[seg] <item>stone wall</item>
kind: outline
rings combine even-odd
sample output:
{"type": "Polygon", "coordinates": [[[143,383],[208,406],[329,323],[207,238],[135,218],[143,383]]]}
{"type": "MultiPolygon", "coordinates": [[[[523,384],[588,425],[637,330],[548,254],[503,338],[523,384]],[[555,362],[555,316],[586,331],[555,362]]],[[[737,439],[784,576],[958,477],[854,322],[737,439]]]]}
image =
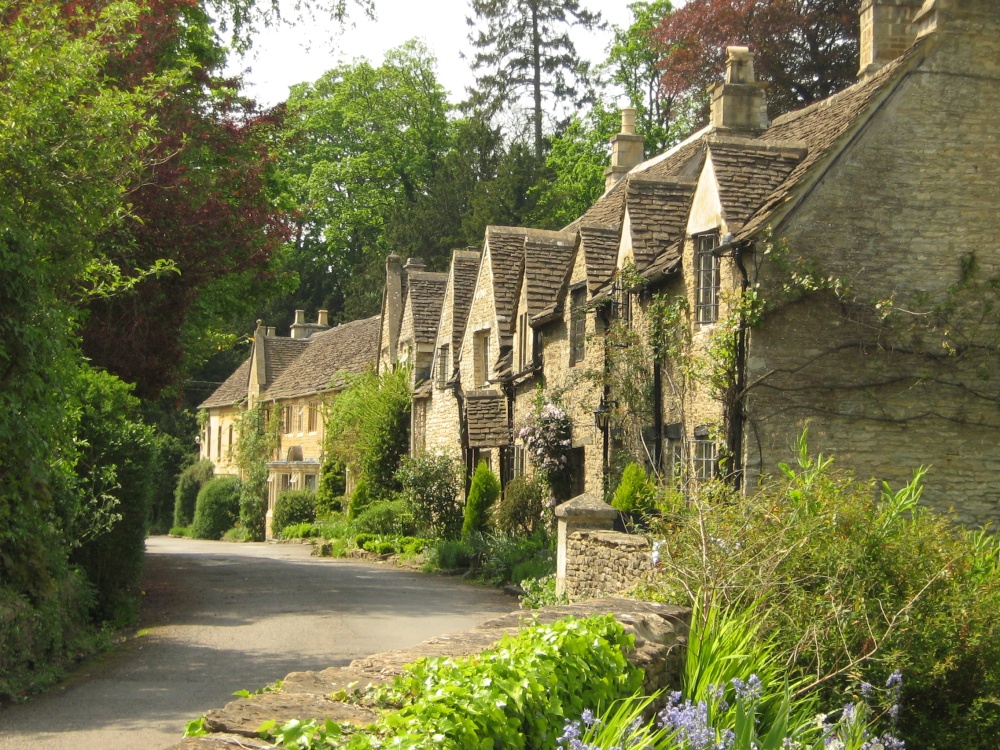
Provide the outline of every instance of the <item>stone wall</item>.
{"type": "Polygon", "coordinates": [[[574,532],[568,535],[566,558],[566,593],[571,601],[620,594],[628,590],[647,577],[653,570],[650,541],[644,537],[611,531],[596,530],[574,532]]]}

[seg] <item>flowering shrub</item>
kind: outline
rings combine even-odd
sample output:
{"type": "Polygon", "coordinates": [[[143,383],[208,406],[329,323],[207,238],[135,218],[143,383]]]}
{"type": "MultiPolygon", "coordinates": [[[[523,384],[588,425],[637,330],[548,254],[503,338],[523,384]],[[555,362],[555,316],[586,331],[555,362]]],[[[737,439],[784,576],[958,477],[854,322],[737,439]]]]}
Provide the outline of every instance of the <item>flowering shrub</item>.
{"type": "Polygon", "coordinates": [[[532,464],[550,483],[567,468],[569,452],[571,448],[572,420],[566,411],[553,400],[546,400],[539,390],[534,407],[526,416],[518,434],[525,446],[532,464]]]}

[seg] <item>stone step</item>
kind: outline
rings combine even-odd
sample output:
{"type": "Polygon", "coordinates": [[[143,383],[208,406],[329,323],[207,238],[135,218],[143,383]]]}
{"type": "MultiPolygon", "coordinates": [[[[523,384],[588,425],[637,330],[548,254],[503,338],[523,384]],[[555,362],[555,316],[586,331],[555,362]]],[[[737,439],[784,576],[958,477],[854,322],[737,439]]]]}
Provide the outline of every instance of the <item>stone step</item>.
{"type": "Polygon", "coordinates": [[[332,700],[323,695],[305,694],[288,694],[277,692],[258,695],[233,701],[220,710],[209,711],[204,720],[205,729],[211,733],[223,733],[239,735],[246,737],[257,737],[260,726],[271,719],[280,725],[294,719],[305,721],[312,719],[323,722],[328,719],[338,722],[348,722],[357,726],[365,726],[375,721],[375,713],[365,708],[332,700]]]}

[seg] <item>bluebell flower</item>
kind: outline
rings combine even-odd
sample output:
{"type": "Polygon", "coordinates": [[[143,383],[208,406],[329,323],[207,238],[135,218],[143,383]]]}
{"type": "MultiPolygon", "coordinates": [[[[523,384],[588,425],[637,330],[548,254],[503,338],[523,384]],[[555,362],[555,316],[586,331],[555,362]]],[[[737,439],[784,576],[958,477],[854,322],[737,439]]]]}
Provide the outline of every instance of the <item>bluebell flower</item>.
{"type": "Polygon", "coordinates": [[[735,689],[737,699],[745,703],[749,703],[754,702],[761,697],[762,688],[762,684],[759,678],[756,674],[751,674],[747,681],[745,682],[738,678],[733,678],[732,683],[735,689]]]}
{"type": "Polygon", "coordinates": [[[896,669],[889,677],[886,683],[886,688],[901,688],[903,681],[901,671],[902,670],[896,669]]]}

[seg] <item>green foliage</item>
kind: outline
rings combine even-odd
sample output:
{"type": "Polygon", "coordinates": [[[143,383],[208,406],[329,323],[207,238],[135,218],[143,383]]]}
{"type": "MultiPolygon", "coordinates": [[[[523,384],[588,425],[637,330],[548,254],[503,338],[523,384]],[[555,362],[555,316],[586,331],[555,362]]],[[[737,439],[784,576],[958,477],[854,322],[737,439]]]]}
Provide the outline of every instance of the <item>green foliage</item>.
{"type": "Polygon", "coordinates": [[[497,584],[516,583],[523,578],[552,573],[555,569],[555,560],[552,548],[543,533],[537,533],[530,537],[526,537],[500,533],[496,533],[473,538],[476,542],[482,561],[482,570],[487,579],[497,584]]]}
{"type": "Polygon", "coordinates": [[[354,525],[359,531],[372,534],[402,536],[415,534],[416,530],[416,524],[412,510],[408,502],[403,500],[373,502],[354,521],[354,525]]]}
{"type": "Polygon", "coordinates": [[[274,534],[282,539],[301,539],[316,538],[321,536],[321,530],[316,524],[309,522],[303,522],[284,526],[279,534],[274,534]]]}
{"type": "Polygon", "coordinates": [[[475,552],[472,546],[467,542],[459,540],[439,540],[429,547],[427,565],[429,569],[453,570],[470,567],[475,552]]]}
{"type": "Polygon", "coordinates": [[[552,573],[538,578],[528,578],[520,581],[519,585],[523,592],[520,598],[520,606],[524,609],[537,609],[542,607],[568,604],[566,595],[560,596],[556,593],[556,575],[552,573]]]}
{"type": "Polygon", "coordinates": [[[263,402],[259,401],[251,407],[240,412],[235,420],[236,443],[234,461],[240,473],[239,519],[250,541],[262,541],[265,536],[269,473],[266,464],[271,458],[280,443],[280,409],[274,408],[268,413],[263,402]]]}
{"type": "Polygon", "coordinates": [[[395,692],[405,703],[396,711],[383,715],[374,730],[387,746],[413,747],[433,737],[436,747],[462,749],[494,746],[508,748],[551,747],[561,732],[566,715],[579,714],[587,704],[606,704],[635,692],[641,684],[642,672],[628,663],[624,653],[632,648],[632,639],[610,615],[579,620],[568,618],[549,625],[536,626],[504,638],[493,648],[480,655],[454,659],[424,659],[413,665],[395,684],[395,692]]]}
{"type": "Polygon", "coordinates": [[[493,523],[498,532],[523,535],[530,535],[541,529],[545,504],[546,489],[543,482],[537,475],[529,477],[523,475],[514,478],[505,486],[503,495],[494,506],[493,523]]]}
{"type": "Polygon", "coordinates": [[[214,477],[214,465],[209,459],[203,459],[192,464],[182,471],[178,479],[175,491],[175,500],[173,521],[174,527],[187,527],[193,521],[197,497],[202,487],[214,477]]]}
{"type": "Polygon", "coordinates": [[[104,372],[82,368],[76,385],[80,414],[77,436],[79,451],[76,467],[77,487],[81,497],[81,509],[75,528],[79,546],[72,553],[71,560],[82,567],[96,592],[95,618],[123,624],[131,621],[137,613],[145,547],[146,524],[152,492],[150,467],[154,459],[154,431],[142,422],[137,398],[132,395],[133,387],[104,372]]]}
{"type": "MultiPolygon", "coordinates": [[[[1000,714],[995,710],[1000,692],[1000,627],[994,614],[1000,604],[1000,548],[992,537],[956,529],[947,519],[919,507],[921,471],[900,491],[856,481],[849,473],[834,471],[831,458],[810,457],[803,437],[798,467],[783,466],[783,475],[749,498],[716,489],[711,503],[695,495],[687,514],[663,529],[661,593],[674,602],[715,601],[728,609],[756,600],[763,632],[771,634],[790,674],[808,677],[824,701],[838,699],[859,678],[877,686],[897,667],[906,675],[899,730],[910,748],[987,747],[1000,729],[1000,714]]],[[[796,689],[793,698],[809,689],[808,685],[796,689]]]]}
{"type": "Polygon", "coordinates": [[[272,519],[272,532],[275,536],[279,535],[288,527],[294,524],[306,523],[311,524],[316,518],[315,503],[315,494],[310,490],[299,489],[301,490],[288,490],[280,493],[276,499],[272,519]]]}
{"type": "Polygon", "coordinates": [[[612,505],[616,510],[627,513],[648,513],[655,508],[655,500],[656,486],[649,478],[642,467],[633,462],[628,464],[623,472],[621,480],[613,495],[612,505]]]}
{"type": "Polygon", "coordinates": [[[415,457],[405,457],[396,476],[402,487],[403,496],[408,500],[418,525],[433,536],[450,539],[458,537],[461,532],[463,517],[462,508],[458,498],[460,490],[460,468],[455,460],[443,455],[424,455],[415,457]]]}
{"type": "Polygon", "coordinates": [[[362,477],[356,484],[354,490],[351,495],[348,507],[348,516],[350,520],[356,520],[373,502],[368,486],[368,482],[362,477]]]}
{"type": "Polygon", "coordinates": [[[489,467],[488,463],[482,462],[475,468],[465,508],[462,530],[462,537],[466,538],[475,533],[481,533],[488,530],[491,509],[500,495],[501,490],[499,480],[489,467]]]}
{"type": "Polygon", "coordinates": [[[359,481],[351,500],[351,516],[355,518],[362,506],[356,506],[355,499],[363,484],[370,500],[387,500],[400,489],[396,476],[402,458],[409,449],[409,414],[411,405],[408,369],[400,368],[379,376],[371,371],[353,380],[348,387],[335,397],[326,414],[325,453],[328,459],[340,462],[349,467],[359,481]]]}
{"type": "Polygon", "coordinates": [[[219,476],[207,483],[199,493],[192,528],[192,537],[199,539],[219,540],[225,532],[234,527],[239,518],[241,484],[239,480],[230,476],[219,476]]]}
{"type": "Polygon", "coordinates": [[[192,533],[190,526],[184,527],[180,527],[176,526],[170,528],[168,532],[169,536],[190,537],[192,533]]]}
{"type": "Polygon", "coordinates": [[[344,509],[343,502],[346,491],[346,468],[343,463],[328,459],[321,466],[315,501],[317,517],[322,517],[344,509]]]}

